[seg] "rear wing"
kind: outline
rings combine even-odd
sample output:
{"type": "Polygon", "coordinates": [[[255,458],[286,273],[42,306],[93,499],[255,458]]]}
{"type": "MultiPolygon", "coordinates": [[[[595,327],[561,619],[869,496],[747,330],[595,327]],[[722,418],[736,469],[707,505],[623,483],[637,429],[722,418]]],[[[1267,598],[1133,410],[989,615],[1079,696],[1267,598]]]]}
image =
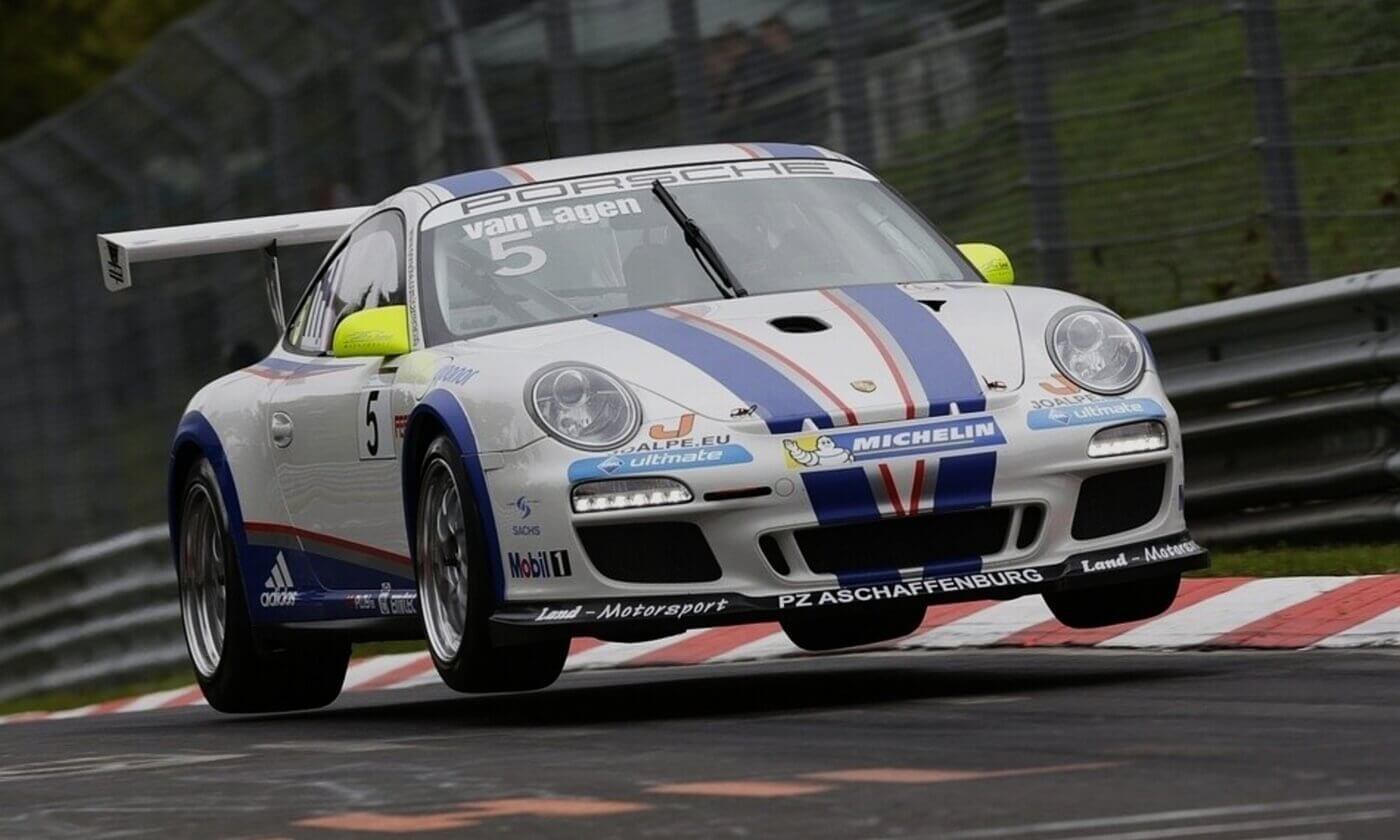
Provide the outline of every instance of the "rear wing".
{"type": "Polygon", "coordinates": [[[132,286],[131,265],[140,263],[248,251],[262,250],[264,255],[266,292],[274,320],[279,330],[286,328],[277,257],[277,245],[298,245],[334,242],[371,207],[346,208],[104,234],[97,235],[99,256],[105,287],[112,292],[124,291],[132,286]]]}
{"type": "Polygon", "coordinates": [[[105,286],[111,293],[129,289],[132,283],[131,266],[140,263],[264,249],[278,245],[295,245],[333,242],[370,207],[356,207],[103,234],[97,236],[100,262],[105,286]]]}

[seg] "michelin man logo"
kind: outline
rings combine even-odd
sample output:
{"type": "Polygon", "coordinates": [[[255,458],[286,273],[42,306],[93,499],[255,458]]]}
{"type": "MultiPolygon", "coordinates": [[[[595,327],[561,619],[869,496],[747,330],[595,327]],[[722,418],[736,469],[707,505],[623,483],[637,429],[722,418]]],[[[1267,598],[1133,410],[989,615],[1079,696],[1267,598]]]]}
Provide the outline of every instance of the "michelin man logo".
{"type": "Polygon", "coordinates": [[[850,450],[838,446],[830,435],[822,435],[812,439],[801,440],[785,439],[783,444],[788,456],[795,464],[805,467],[824,466],[851,462],[855,460],[850,450]]]}

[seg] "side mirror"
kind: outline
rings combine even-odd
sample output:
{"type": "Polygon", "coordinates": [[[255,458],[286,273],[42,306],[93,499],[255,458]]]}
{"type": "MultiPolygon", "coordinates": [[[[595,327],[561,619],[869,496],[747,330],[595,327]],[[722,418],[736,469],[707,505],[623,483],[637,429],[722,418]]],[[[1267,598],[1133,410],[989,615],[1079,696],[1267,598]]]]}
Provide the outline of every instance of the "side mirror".
{"type": "Polygon", "coordinates": [[[407,306],[397,305],[362,310],[345,317],[337,326],[333,335],[332,349],[334,357],[391,357],[407,353],[411,350],[409,334],[407,306]]]}
{"type": "Polygon", "coordinates": [[[1010,261],[1004,251],[993,245],[981,243],[966,243],[957,245],[959,250],[978,270],[989,283],[1001,285],[1010,285],[1014,283],[1014,271],[1010,261]]]}

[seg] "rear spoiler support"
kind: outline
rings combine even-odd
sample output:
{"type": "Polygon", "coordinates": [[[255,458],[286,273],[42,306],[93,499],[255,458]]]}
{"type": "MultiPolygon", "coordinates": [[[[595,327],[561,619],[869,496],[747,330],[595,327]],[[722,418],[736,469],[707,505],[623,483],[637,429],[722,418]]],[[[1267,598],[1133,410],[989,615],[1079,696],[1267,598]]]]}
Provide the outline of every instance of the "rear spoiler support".
{"type": "Polygon", "coordinates": [[[273,241],[263,248],[264,277],[268,302],[274,320],[279,332],[285,332],[286,326],[283,295],[280,280],[277,241],[273,241]]]}
{"type": "Polygon", "coordinates": [[[334,242],[372,207],[352,207],[191,225],[101,234],[97,236],[99,258],[105,287],[112,292],[124,291],[132,286],[132,266],[141,263],[247,251],[263,251],[264,273],[270,307],[280,329],[286,325],[278,269],[277,247],[334,242]]]}

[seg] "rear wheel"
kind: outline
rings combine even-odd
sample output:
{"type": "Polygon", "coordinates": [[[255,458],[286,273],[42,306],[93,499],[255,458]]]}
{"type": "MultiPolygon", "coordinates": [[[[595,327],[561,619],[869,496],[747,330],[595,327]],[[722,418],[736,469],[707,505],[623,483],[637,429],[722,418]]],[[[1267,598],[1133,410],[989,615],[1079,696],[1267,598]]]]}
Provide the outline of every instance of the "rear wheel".
{"type": "Polygon", "coordinates": [[[877,606],[852,607],[785,616],[780,619],[780,625],[792,643],[803,650],[818,652],[883,642],[909,635],[920,626],[926,611],[924,604],[896,602],[877,606]]]}
{"type": "Polygon", "coordinates": [[[252,629],[226,511],[213,469],[203,457],[191,466],[185,482],[179,525],[180,539],[177,572],[185,637],[200,688],[211,707],[223,712],[238,713],[289,711],[323,707],[333,701],[341,691],[351,649],[345,640],[326,640],[272,648],[260,645],[252,629]]]}
{"type": "Polygon", "coordinates": [[[567,637],[508,647],[497,647],[490,641],[488,619],[494,604],[488,556],[476,506],[464,473],[462,457],[450,439],[440,435],[428,448],[421,467],[416,535],[415,570],[425,634],[431,655],[442,679],[449,686],[461,692],[517,691],[543,688],[554,682],[561,673],[569,646],[567,637]]]}
{"type": "Polygon", "coordinates": [[[1165,612],[1176,598],[1181,578],[1179,573],[1168,576],[1088,588],[1046,593],[1045,600],[1055,618],[1068,627],[1079,629],[1089,629],[1152,618],[1165,612]]]}

